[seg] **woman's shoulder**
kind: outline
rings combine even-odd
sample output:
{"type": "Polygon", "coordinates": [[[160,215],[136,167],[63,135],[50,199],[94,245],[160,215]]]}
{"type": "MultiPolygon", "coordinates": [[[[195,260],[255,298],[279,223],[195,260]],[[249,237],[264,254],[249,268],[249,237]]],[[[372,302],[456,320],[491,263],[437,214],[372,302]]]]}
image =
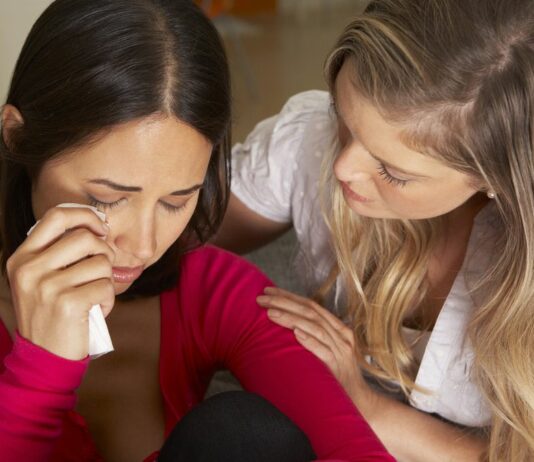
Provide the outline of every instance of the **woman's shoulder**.
{"type": "MultiPolygon", "coordinates": [[[[232,191],[247,207],[272,220],[284,223],[292,221],[292,198],[299,200],[311,194],[315,197],[320,174],[322,160],[336,149],[337,129],[336,118],[330,108],[331,99],[328,92],[313,90],[295,95],[289,99],[278,114],[259,123],[243,143],[235,144],[232,153],[232,191]]],[[[301,208],[297,202],[298,210],[301,208]]]]}
{"type": "Polygon", "coordinates": [[[252,267],[254,266],[242,257],[229,251],[210,244],[206,244],[185,253],[182,257],[181,262],[181,269],[193,266],[210,266],[215,263],[220,264],[242,265],[252,267]]]}
{"type": "Polygon", "coordinates": [[[277,133],[283,138],[298,138],[302,137],[303,142],[308,139],[316,143],[318,138],[330,138],[330,132],[335,129],[335,117],[331,109],[331,97],[326,91],[311,90],[305,92],[299,93],[289,98],[282,108],[276,119],[276,122],[273,129],[273,136],[276,138],[277,133]],[[304,132],[306,136],[302,136],[304,132]]]}
{"type": "Polygon", "coordinates": [[[212,245],[205,245],[184,254],[181,260],[179,284],[186,283],[191,283],[195,279],[200,283],[204,285],[209,282],[226,280],[246,277],[263,281],[267,281],[267,277],[254,265],[242,257],[228,251],[212,245]]]}
{"type": "Polygon", "coordinates": [[[225,312],[233,320],[245,318],[256,318],[260,310],[256,303],[256,297],[262,293],[265,287],[273,285],[269,279],[254,265],[243,258],[224,250],[210,245],[206,245],[187,253],[182,257],[178,281],[174,288],[161,294],[161,300],[163,308],[180,306],[180,311],[194,320],[205,322],[207,317],[214,316],[216,320],[221,312],[225,312]],[[251,309],[241,309],[246,306],[251,309]]]}
{"type": "MultiPolygon", "coordinates": [[[[305,140],[304,133],[309,133],[314,135],[325,136],[325,131],[334,120],[331,109],[331,98],[327,92],[318,90],[312,90],[300,93],[289,98],[282,107],[278,114],[259,122],[243,144],[246,148],[257,144],[262,145],[267,144],[271,151],[277,147],[286,147],[305,140]]],[[[239,143],[235,146],[239,147],[243,145],[239,143]]]]}

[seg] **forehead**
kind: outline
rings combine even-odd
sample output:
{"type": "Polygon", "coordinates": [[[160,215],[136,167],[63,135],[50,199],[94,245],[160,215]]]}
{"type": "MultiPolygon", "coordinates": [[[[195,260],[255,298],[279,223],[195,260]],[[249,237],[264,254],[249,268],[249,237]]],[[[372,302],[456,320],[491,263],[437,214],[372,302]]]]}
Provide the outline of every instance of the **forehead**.
{"type": "Polygon", "coordinates": [[[107,177],[123,184],[135,184],[144,188],[170,184],[175,189],[182,186],[186,187],[195,181],[202,181],[211,153],[212,145],[205,137],[192,127],[173,117],[150,117],[129,122],[113,128],[93,142],[79,148],[46,167],[54,170],[58,173],[76,177],[107,177]]]}
{"type": "Polygon", "coordinates": [[[342,66],[335,83],[333,98],[337,113],[343,123],[369,152],[384,161],[400,167],[404,171],[425,176],[445,175],[450,173],[450,168],[435,157],[414,149],[406,143],[407,135],[415,127],[410,127],[408,122],[397,123],[385,118],[383,114],[376,105],[359,93],[355,86],[351,77],[356,70],[352,62],[348,61],[342,66]]]}
{"type": "Polygon", "coordinates": [[[351,60],[347,60],[341,68],[336,79],[334,87],[333,98],[336,111],[345,124],[364,125],[367,129],[378,125],[382,134],[397,141],[401,141],[397,136],[401,129],[399,126],[388,121],[382,115],[377,106],[360,92],[355,84],[353,77],[357,71],[351,60]]]}

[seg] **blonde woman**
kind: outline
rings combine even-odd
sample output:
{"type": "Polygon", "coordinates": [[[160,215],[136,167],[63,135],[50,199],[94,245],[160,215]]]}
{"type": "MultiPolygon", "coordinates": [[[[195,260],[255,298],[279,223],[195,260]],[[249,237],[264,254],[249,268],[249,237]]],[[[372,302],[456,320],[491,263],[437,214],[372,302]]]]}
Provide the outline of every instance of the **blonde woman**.
{"type": "Polygon", "coordinates": [[[315,301],[274,288],[258,299],[274,322],[294,330],[297,340],[328,365],[389,450],[399,461],[534,461],[534,154],[533,150],[534,60],[534,4],[533,0],[376,0],[345,29],[325,65],[331,93],[309,92],[292,97],[280,114],[259,124],[244,144],[235,146],[233,198],[218,243],[243,251],[259,246],[294,225],[299,242],[298,272],[315,301]],[[323,221],[318,190],[321,175],[324,180],[323,221]]]}

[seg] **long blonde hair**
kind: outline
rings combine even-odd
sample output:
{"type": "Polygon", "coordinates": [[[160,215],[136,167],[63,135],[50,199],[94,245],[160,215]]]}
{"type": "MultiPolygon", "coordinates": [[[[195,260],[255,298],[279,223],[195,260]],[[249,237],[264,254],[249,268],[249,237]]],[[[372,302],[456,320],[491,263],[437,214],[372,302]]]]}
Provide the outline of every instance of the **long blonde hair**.
{"type": "MultiPolygon", "coordinates": [[[[492,422],[486,460],[511,462],[534,460],[534,64],[534,0],[374,0],[366,11],[346,28],[325,64],[326,75],[332,92],[341,66],[346,62],[353,66],[352,79],[356,91],[375,105],[388,120],[403,124],[406,143],[469,175],[480,184],[489,185],[497,195],[496,206],[505,230],[494,243],[491,267],[471,286],[478,302],[466,334],[475,354],[472,374],[492,409],[492,422]]],[[[414,221],[374,219],[357,216],[347,208],[337,182],[329,177],[325,183],[330,203],[328,221],[332,233],[339,271],[345,279],[349,307],[363,366],[379,378],[398,381],[407,395],[413,389],[415,364],[410,347],[402,336],[402,322],[409,310],[424,300],[428,288],[427,269],[429,259],[436,246],[442,225],[441,218],[414,221]],[[373,357],[370,365],[362,359],[366,354],[373,357]]]]}

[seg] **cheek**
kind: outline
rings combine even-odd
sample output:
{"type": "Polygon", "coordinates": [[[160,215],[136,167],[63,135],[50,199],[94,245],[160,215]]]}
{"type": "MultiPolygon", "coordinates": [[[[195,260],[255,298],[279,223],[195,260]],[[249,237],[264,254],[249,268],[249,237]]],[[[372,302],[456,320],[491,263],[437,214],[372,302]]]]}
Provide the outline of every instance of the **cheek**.
{"type": "Polygon", "coordinates": [[[373,180],[374,187],[377,194],[383,205],[389,210],[400,217],[406,215],[407,211],[413,210],[421,207],[421,202],[425,202],[423,195],[415,193],[408,187],[402,187],[387,183],[380,177],[374,177],[373,180]]]}
{"type": "Polygon", "coordinates": [[[162,255],[183,233],[190,221],[196,209],[198,199],[189,202],[185,209],[175,214],[169,214],[167,218],[162,219],[159,226],[158,240],[159,252],[162,255]]]}
{"type": "Polygon", "coordinates": [[[409,185],[403,188],[398,188],[391,185],[382,185],[379,190],[382,198],[388,209],[398,218],[413,219],[422,219],[436,217],[450,212],[466,202],[477,191],[463,184],[441,183],[443,184],[409,185]]]}

